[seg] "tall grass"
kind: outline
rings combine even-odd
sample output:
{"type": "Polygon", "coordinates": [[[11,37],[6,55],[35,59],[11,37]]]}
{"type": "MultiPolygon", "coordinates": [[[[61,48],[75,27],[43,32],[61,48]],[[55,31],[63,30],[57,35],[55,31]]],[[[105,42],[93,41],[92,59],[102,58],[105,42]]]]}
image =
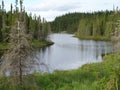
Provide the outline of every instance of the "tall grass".
{"type": "MultiPolygon", "coordinates": [[[[23,88],[19,89],[22,90],[117,90],[117,88],[120,89],[120,54],[112,54],[104,57],[104,61],[100,63],[87,64],[76,70],[64,71],[55,71],[55,72],[50,74],[46,73],[42,74],[36,73],[29,75],[25,76],[25,78],[29,78],[24,80],[27,80],[27,84],[24,84],[23,88]]],[[[4,78],[0,78],[0,81],[4,81],[0,84],[0,90],[12,90],[14,89],[10,89],[7,87],[11,85],[10,84],[8,85],[6,84],[3,88],[2,83],[6,82],[4,78]]],[[[17,87],[16,89],[13,90],[19,90],[17,87]]]]}

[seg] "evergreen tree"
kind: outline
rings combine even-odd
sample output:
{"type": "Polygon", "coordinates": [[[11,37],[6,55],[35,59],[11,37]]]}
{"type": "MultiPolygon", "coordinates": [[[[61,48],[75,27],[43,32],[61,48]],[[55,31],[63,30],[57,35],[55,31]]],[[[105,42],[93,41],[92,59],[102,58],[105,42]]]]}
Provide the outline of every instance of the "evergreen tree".
{"type": "Polygon", "coordinates": [[[4,1],[2,1],[2,33],[3,41],[6,42],[7,42],[8,38],[8,29],[9,27],[7,25],[7,16],[6,12],[4,8],[4,1]]]}
{"type": "Polygon", "coordinates": [[[118,53],[120,53],[120,20],[117,20],[115,29],[113,33],[112,32],[112,36],[113,48],[113,52],[118,53]]]}
{"type": "Polygon", "coordinates": [[[2,10],[0,8],[0,42],[4,41],[3,40],[2,31],[2,10]]]}
{"type": "Polygon", "coordinates": [[[6,25],[5,24],[5,18],[6,20],[5,16],[5,12],[4,5],[4,1],[2,1],[2,29],[4,30],[6,25]]]}
{"type": "MultiPolygon", "coordinates": [[[[7,53],[3,55],[2,59],[1,72],[2,74],[6,75],[6,74],[9,69],[9,72],[10,76],[14,76],[13,81],[14,84],[18,84],[21,87],[23,84],[23,75],[25,75],[31,68],[31,63],[32,65],[34,61],[33,60],[31,57],[29,59],[28,57],[31,56],[31,48],[30,37],[27,33],[26,35],[26,23],[24,19],[24,14],[22,10],[21,12],[18,13],[20,13],[19,17],[15,17],[17,18],[14,24],[12,25],[10,35],[10,47],[7,53]]],[[[22,8],[21,6],[20,8],[22,8]]],[[[11,82],[12,84],[12,81],[11,82]]]]}

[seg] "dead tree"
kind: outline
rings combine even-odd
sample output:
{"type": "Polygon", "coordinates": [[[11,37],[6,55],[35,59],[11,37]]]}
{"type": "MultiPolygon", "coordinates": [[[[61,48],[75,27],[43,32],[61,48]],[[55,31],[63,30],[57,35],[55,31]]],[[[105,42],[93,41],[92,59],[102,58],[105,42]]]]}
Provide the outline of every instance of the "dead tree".
{"type": "MultiPolygon", "coordinates": [[[[6,75],[14,76],[16,81],[18,82],[18,85],[22,86],[23,80],[23,75],[26,75],[32,67],[32,65],[34,62],[33,58],[29,56],[31,56],[31,42],[30,38],[31,36],[27,34],[26,33],[26,22],[24,16],[25,15],[23,11],[21,11],[24,9],[21,9],[21,10],[18,14],[15,22],[11,27],[10,38],[10,47],[8,51],[3,55],[2,59],[1,68],[0,67],[1,71],[1,74],[6,75]]],[[[20,3],[22,4],[22,0],[20,0],[20,3]]],[[[21,5],[19,5],[21,6],[23,5],[21,5]]]]}

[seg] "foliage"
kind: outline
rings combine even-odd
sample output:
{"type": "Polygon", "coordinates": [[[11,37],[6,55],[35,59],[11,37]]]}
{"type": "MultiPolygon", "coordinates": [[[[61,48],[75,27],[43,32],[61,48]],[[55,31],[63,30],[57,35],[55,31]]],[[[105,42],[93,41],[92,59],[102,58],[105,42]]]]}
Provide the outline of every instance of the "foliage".
{"type": "Polygon", "coordinates": [[[105,10],[107,11],[101,11],[89,13],[69,13],[62,16],[56,17],[56,19],[52,22],[51,23],[51,27],[54,32],[59,32],[66,31],[70,33],[75,33],[75,34],[77,37],[86,39],[87,36],[87,39],[96,39],[101,40],[101,38],[102,37],[106,39],[102,39],[103,40],[110,39],[110,35],[113,31],[115,27],[114,21],[115,23],[117,19],[118,20],[120,16],[120,12],[119,11],[115,12],[117,11],[109,11],[105,10]],[[99,36],[100,38],[98,38],[99,36]]]}
{"type": "MultiPolygon", "coordinates": [[[[32,58],[27,58],[30,56],[31,50],[31,46],[29,42],[31,41],[30,38],[30,37],[26,32],[26,22],[24,17],[25,17],[24,11],[22,10],[23,8],[21,4],[22,4],[22,0],[20,0],[20,4],[21,8],[20,6],[21,11],[19,13],[17,10],[16,16],[17,14],[15,22],[12,26],[11,24],[10,36],[9,39],[10,47],[6,53],[1,57],[1,61],[0,74],[6,76],[7,74],[16,78],[10,78],[13,79],[13,83],[14,82],[19,85],[22,86],[23,82],[23,75],[27,73],[28,72],[28,68],[30,68],[31,64],[31,62],[33,62],[32,58]]],[[[12,83],[12,82],[10,79],[11,83],[12,83]]],[[[17,5],[16,6],[17,8],[17,5]]]]}
{"type": "Polygon", "coordinates": [[[79,38],[80,39],[92,40],[99,41],[110,41],[112,39],[104,36],[84,36],[76,35],[75,37],[79,38]]]}
{"type": "MultiPolygon", "coordinates": [[[[45,19],[41,20],[40,15],[38,18],[36,15],[32,16],[32,14],[30,14],[28,15],[25,11],[23,7],[21,4],[23,3],[23,0],[16,0],[15,3],[15,9],[12,8],[14,8],[12,4],[10,5],[11,7],[10,6],[10,11],[6,12],[6,10],[4,8],[4,0],[2,0],[1,5],[2,3],[2,8],[0,4],[0,58],[3,55],[4,51],[10,47],[9,42],[10,44],[10,39],[11,35],[10,37],[11,30],[17,21],[18,18],[17,17],[21,16],[20,11],[24,11],[22,12],[25,26],[25,33],[29,36],[31,36],[27,38],[32,38],[32,41],[30,42],[34,43],[34,41],[38,41],[38,43],[47,42],[47,36],[51,31],[50,25],[45,19]],[[18,5],[19,5],[18,1],[19,3],[20,1],[20,7],[22,7],[19,11],[18,5]]],[[[46,44],[48,44],[49,46],[49,43],[44,44],[42,44],[41,46],[41,43],[39,47],[41,47],[45,45],[46,47],[46,44]]],[[[33,47],[37,46],[38,47],[35,43],[33,46],[33,47]]],[[[15,46],[14,44],[13,47],[15,46]]],[[[16,36],[15,37],[16,39],[16,36]]]]}
{"type": "Polygon", "coordinates": [[[115,25],[116,25],[116,26],[113,32],[112,31],[112,36],[113,48],[115,53],[120,53],[120,20],[118,20],[115,25]]]}
{"type": "MultiPolygon", "coordinates": [[[[10,71],[10,76],[1,76],[0,79],[0,89],[3,90],[57,90],[116,90],[120,88],[120,54],[112,54],[104,57],[104,61],[100,63],[87,64],[76,70],[64,71],[56,71],[50,74],[46,73],[42,75],[38,73],[30,74],[30,75],[23,72],[26,71],[27,71],[26,67],[28,67],[27,64],[29,62],[26,57],[30,52],[29,51],[29,44],[28,35],[32,36],[33,40],[32,46],[33,45],[37,47],[45,44],[47,43],[41,42],[38,41],[44,41],[51,30],[50,25],[51,23],[52,28],[55,32],[64,31],[66,31],[72,33],[76,33],[76,36],[84,38],[84,37],[88,36],[88,38],[98,38],[105,39],[110,37],[110,34],[113,30],[115,26],[114,26],[113,22],[117,20],[119,18],[120,12],[115,13],[114,11],[105,11],[90,13],[77,13],[69,14],[71,13],[56,18],[54,22],[48,23],[44,20],[46,19],[41,20],[41,18],[36,16],[36,14],[33,18],[32,15],[28,15],[23,8],[19,9],[17,5],[18,5],[18,0],[16,0],[15,10],[12,10],[12,4],[11,6],[11,10],[8,12],[5,11],[4,6],[4,1],[2,1],[2,8],[0,8],[0,42],[12,42],[10,49],[5,57],[4,63],[3,64],[0,60],[0,64],[2,64],[0,69],[7,71],[6,67],[8,67],[8,71],[10,71]],[[17,17],[21,16],[21,15],[20,11],[24,11],[22,13],[24,17],[23,16],[24,23],[20,21],[20,28],[19,34],[16,29],[19,25],[19,20],[17,17]],[[21,75],[22,75],[22,87],[17,83],[21,83],[21,75]],[[19,77],[20,81],[19,82],[15,79],[19,77]],[[12,31],[12,36],[11,34],[12,31]],[[4,67],[5,64],[5,69],[4,67]],[[22,73],[21,70],[23,71],[22,73]]],[[[20,7],[22,7],[22,0],[20,0],[20,7]]],[[[0,47],[4,47],[1,44],[0,47]]]]}
{"type": "Polygon", "coordinates": [[[82,37],[86,38],[88,36],[92,36],[94,40],[95,36],[96,38],[99,37],[105,37],[109,39],[111,35],[111,34],[113,31],[115,26],[114,22],[116,22],[116,20],[120,17],[119,14],[120,12],[115,13],[115,11],[105,11],[103,12],[97,12],[90,14],[89,14],[85,16],[83,16],[83,17],[80,21],[79,28],[78,26],[78,31],[76,32],[76,36],[81,37],[82,37]]]}
{"type": "Polygon", "coordinates": [[[27,34],[31,34],[33,36],[33,40],[41,40],[39,41],[44,40],[46,40],[46,38],[50,31],[51,31],[49,23],[44,19],[42,21],[39,15],[39,17],[35,16],[37,15],[32,16],[32,14],[29,14],[28,16],[27,11],[26,13],[24,9],[23,6],[21,4],[24,2],[21,0],[16,0],[15,5],[15,10],[12,8],[14,8],[12,4],[11,3],[10,11],[6,12],[6,10],[4,8],[4,1],[2,1],[2,5],[3,5],[1,9],[0,7],[0,42],[9,42],[9,36],[10,38],[9,34],[13,24],[16,22],[16,18],[21,14],[19,13],[22,9],[24,11],[23,14],[25,15],[24,19],[25,17],[26,27],[26,32],[27,34]],[[18,5],[19,5],[18,1],[19,3],[20,1],[20,7],[21,7],[23,8],[19,10],[18,5]]]}
{"type": "Polygon", "coordinates": [[[11,7],[11,11],[7,13],[6,12],[4,8],[4,1],[2,1],[2,9],[0,9],[1,17],[2,21],[1,19],[2,24],[0,29],[1,33],[0,39],[1,42],[8,43],[9,41],[9,47],[6,53],[4,53],[0,60],[0,74],[4,76],[9,76],[8,80],[5,82],[11,83],[16,86],[13,87],[19,86],[20,87],[22,87],[24,82],[23,81],[23,76],[29,73],[30,73],[31,69],[34,65],[35,64],[35,60],[33,60],[33,54],[31,53],[32,49],[31,48],[32,44],[31,42],[32,40],[45,41],[48,34],[48,23],[47,23],[44,18],[42,23],[40,17],[35,17],[34,19],[30,17],[30,20],[29,17],[25,11],[22,4],[23,4],[23,0],[16,0],[16,3],[14,12],[12,12],[12,4],[11,7]],[[29,22],[34,22],[34,27],[31,27],[30,26],[31,23],[29,22]],[[30,29],[32,28],[32,30],[30,29]],[[21,6],[18,6],[19,5],[21,6]]]}
{"type": "Polygon", "coordinates": [[[62,16],[56,17],[54,21],[52,22],[51,23],[51,28],[53,32],[57,32],[66,31],[70,33],[74,33],[77,29],[79,21],[83,14],[84,13],[72,13],[74,14],[69,13],[67,14],[66,14],[62,16]]]}
{"type": "Polygon", "coordinates": [[[53,42],[47,41],[42,41],[34,40],[32,43],[33,47],[38,48],[39,48],[51,45],[53,44],[53,42]]]}
{"type": "MultiPolygon", "coordinates": [[[[120,54],[111,54],[109,55],[104,57],[104,61],[100,63],[87,64],[76,70],[64,71],[56,71],[50,74],[46,73],[42,74],[36,73],[29,75],[24,76],[24,78],[25,78],[29,77],[28,80],[29,82],[31,81],[33,80],[31,77],[35,78],[33,82],[29,83],[28,82],[27,88],[25,85],[27,84],[24,84],[23,89],[20,89],[21,90],[40,90],[38,89],[45,90],[117,90],[116,87],[119,90],[120,86],[120,54]]],[[[0,83],[3,82],[4,82],[2,85],[1,83],[0,90],[2,87],[2,90],[13,90],[13,89],[8,88],[11,87],[11,84],[9,83],[4,84],[5,82],[8,77],[1,77],[0,79],[0,83]]],[[[14,90],[18,90],[19,90],[18,88],[14,87],[14,90]]],[[[24,83],[26,82],[28,81],[24,81],[24,83]]],[[[25,80],[27,80],[26,78],[25,80]]]]}
{"type": "Polygon", "coordinates": [[[102,63],[88,64],[87,64],[76,70],[64,71],[57,71],[51,74],[43,74],[45,75],[34,74],[35,77],[38,84],[39,86],[40,84],[41,89],[46,90],[116,90],[116,79],[117,81],[117,87],[120,87],[120,81],[119,83],[120,75],[120,55],[118,54],[116,55],[112,54],[104,57],[104,61],[102,63]]]}

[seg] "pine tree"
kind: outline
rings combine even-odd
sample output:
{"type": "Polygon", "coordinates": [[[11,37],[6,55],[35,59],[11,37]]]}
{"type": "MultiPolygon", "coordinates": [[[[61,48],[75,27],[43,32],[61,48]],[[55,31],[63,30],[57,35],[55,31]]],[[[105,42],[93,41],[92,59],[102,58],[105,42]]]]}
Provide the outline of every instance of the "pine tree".
{"type": "Polygon", "coordinates": [[[2,29],[4,30],[6,25],[5,24],[6,19],[5,21],[6,18],[5,17],[5,12],[4,5],[4,1],[2,1],[2,29]]]}
{"type": "Polygon", "coordinates": [[[120,53],[120,21],[119,19],[116,23],[116,26],[114,32],[112,34],[113,47],[113,52],[118,53],[120,53]]]}
{"type": "Polygon", "coordinates": [[[11,4],[10,8],[11,6],[10,13],[10,25],[12,25],[13,21],[12,12],[13,14],[13,5],[11,4]]]}
{"type": "MultiPolygon", "coordinates": [[[[27,33],[26,35],[26,22],[24,16],[25,14],[21,11],[19,16],[15,18],[17,19],[16,20],[14,24],[12,25],[10,35],[10,47],[8,51],[4,54],[1,60],[2,60],[1,70],[1,74],[7,75],[6,74],[8,71],[10,76],[14,76],[14,77],[11,82],[15,83],[14,84],[18,84],[21,87],[23,84],[23,75],[26,75],[32,67],[32,65],[34,62],[32,57],[30,57],[31,55],[31,42],[30,37],[27,33]],[[15,82],[14,81],[15,79],[15,82]]],[[[20,4],[20,8],[23,8],[21,6],[20,4]]],[[[22,10],[24,9],[20,9],[22,10]]]]}
{"type": "Polygon", "coordinates": [[[8,36],[8,31],[7,22],[6,24],[7,20],[7,16],[6,12],[4,8],[5,6],[4,5],[4,1],[2,1],[2,31],[1,29],[2,33],[3,41],[6,42],[7,42],[8,36]]]}
{"type": "Polygon", "coordinates": [[[3,40],[2,29],[2,9],[0,7],[0,42],[4,41],[3,40]]]}

